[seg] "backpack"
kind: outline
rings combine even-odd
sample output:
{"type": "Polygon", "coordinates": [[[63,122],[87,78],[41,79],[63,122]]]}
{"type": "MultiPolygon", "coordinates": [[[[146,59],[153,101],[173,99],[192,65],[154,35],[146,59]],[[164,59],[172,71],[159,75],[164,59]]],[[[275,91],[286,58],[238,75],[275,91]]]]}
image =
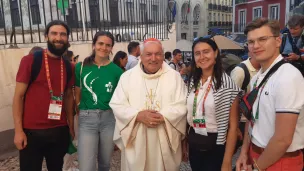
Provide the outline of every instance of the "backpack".
{"type": "MultiPolygon", "coordinates": [[[[29,87],[37,78],[40,72],[42,64],[43,58],[43,51],[38,51],[34,53],[33,62],[31,67],[31,71],[30,80],[28,86],[29,87]]],[[[66,70],[66,82],[65,91],[67,88],[67,86],[72,76],[72,69],[70,61],[67,60],[63,58],[63,60],[66,70]]]]}
{"type": "MultiPolygon", "coordinates": [[[[289,31],[285,31],[287,32],[283,33],[282,42],[280,49],[280,53],[284,56],[287,54],[282,54],[284,50],[286,44],[287,38],[287,36],[290,44],[291,44],[293,53],[294,53],[301,56],[301,54],[300,50],[292,40],[292,37],[289,31]]],[[[298,60],[300,61],[292,61],[288,63],[292,64],[295,68],[296,67],[302,74],[304,78],[304,61],[302,60],[298,60]]],[[[300,38],[301,40],[301,44],[302,42],[301,46],[304,47],[304,35],[302,34],[300,38]]]]}
{"type": "MultiPolygon", "coordinates": [[[[169,62],[168,66],[169,65],[173,64],[174,66],[175,71],[177,68],[176,64],[173,62],[169,62]]],[[[183,65],[179,63],[177,64],[181,67],[183,65]]]]}
{"type": "Polygon", "coordinates": [[[250,82],[250,75],[249,71],[247,67],[244,63],[240,63],[243,61],[238,56],[231,54],[226,54],[222,59],[222,61],[223,67],[226,73],[230,76],[233,69],[238,66],[244,70],[245,76],[241,89],[245,91],[247,90],[247,87],[250,82]]]}
{"type": "Polygon", "coordinates": [[[241,63],[237,66],[243,69],[245,74],[244,81],[243,81],[241,89],[245,91],[246,93],[247,89],[248,84],[249,86],[250,80],[250,75],[249,71],[247,67],[244,63],[241,63]]]}

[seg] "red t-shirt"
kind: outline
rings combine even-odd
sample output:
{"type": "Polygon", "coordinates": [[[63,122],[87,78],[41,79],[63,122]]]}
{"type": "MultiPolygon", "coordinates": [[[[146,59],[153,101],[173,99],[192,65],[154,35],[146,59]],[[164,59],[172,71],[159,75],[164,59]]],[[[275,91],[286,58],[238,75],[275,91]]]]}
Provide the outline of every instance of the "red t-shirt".
{"type": "MultiPolygon", "coordinates": [[[[23,117],[23,128],[30,129],[45,129],[52,128],[60,126],[67,126],[67,119],[66,114],[63,107],[61,116],[61,120],[48,120],[48,114],[49,106],[51,97],[46,77],[46,72],[45,68],[44,57],[43,58],[40,72],[35,81],[29,86],[25,96],[24,108],[23,117]]],[[[60,96],[60,83],[61,85],[60,74],[61,71],[60,66],[61,66],[59,57],[58,59],[48,56],[49,67],[50,71],[50,78],[54,96],[60,96]]],[[[30,79],[32,63],[33,63],[33,55],[29,55],[22,58],[16,78],[16,81],[28,84],[30,79]]],[[[72,87],[75,81],[74,74],[74,65],[71,65],[72,71],[72,77],[68,83],[68,87],[72,87]]],[[[64,89],[66,86],[66,70],[64,65],[63,73],[64,89]]]]}

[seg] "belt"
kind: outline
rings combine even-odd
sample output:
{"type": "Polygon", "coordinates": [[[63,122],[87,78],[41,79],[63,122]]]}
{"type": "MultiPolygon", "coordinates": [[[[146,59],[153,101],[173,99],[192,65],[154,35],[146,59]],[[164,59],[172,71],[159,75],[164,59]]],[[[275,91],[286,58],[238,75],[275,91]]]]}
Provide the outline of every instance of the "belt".
{"type": "MultiPolygon", "coordinates": [[[[299,153],[302,151],[298,150],[297,151],[291,152],[287,152],[280,158],[284,158],[295,157],[301,154],[299,153]]],[[[251,143],[252,144],[251,146],[253,151],[258,154],[261,155],[262,153],[265,149],[257,146],[255,144],[251,143]]]]}

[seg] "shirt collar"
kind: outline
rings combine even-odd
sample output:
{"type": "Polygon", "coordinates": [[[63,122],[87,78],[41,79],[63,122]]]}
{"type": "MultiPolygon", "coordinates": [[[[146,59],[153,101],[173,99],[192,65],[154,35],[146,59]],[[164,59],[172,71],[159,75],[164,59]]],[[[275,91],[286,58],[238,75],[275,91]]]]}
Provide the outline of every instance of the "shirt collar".
{"type": "Polygon", "coordinates": [[[252,63],[250,61],[251,57],[249,57],[245,62],[249,71],[254,72],[259,71],[257,69],[253,67],[252,63]]]}

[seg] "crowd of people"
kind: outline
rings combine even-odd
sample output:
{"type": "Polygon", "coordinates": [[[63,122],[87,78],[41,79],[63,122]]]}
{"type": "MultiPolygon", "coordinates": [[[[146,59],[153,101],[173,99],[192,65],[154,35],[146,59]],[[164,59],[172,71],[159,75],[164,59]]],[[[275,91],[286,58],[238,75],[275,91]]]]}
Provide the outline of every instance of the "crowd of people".
{"type": "Polygon", "coordinates": [[[13,114],[15,126],[15,135],[14,142],[20,153],[20,171],[41,171],[44,157],[49,171],[62,171],[64,163],[64,157],[74,145],[73,141],[76,135],[78,140],[77,146],[80,171],[96,171],[96,165],[99,171],[109,171],[112,155],[115,147],[121,151],[121,171],[178,171],[182,161],[189,162],[193,171],[248,171],[252,170],[265,171],[302,171],[303,167],[304,129],[304,80],[303,76],[304,56],[304,17],[294,15],[288,22],[288,31],[280,33],[279,21],[260,18],[253,21],[247,25],[245,31],[248,41],[249,58],[235,67],[228,76],[223,68],[220,50],[212,37],[200,37],[195,39],[192,46],[192,59],[190,65],[184,65],[180,49],[165,53],[161,41],[154,38],[147,39],[141,44],[137,42],[130,42],[127,48],[129,52],[119,51],[114,55],[113,62],[109,58],[115,43],[113,35],[106,31],[96,32],[92,42],[92,53],[81,62],[78,62],[78,57],[68,50],[70,29],[64,22],[58,20],[50,22],[45,29],[46,49],[36,47],[27,55],[22,58],[16,78],[16,85],[13,103],[13,114]],[[236,164],[236,168],[232,168],[232,159],[236,149],[241,146],[241,152],[236,164]]]}

